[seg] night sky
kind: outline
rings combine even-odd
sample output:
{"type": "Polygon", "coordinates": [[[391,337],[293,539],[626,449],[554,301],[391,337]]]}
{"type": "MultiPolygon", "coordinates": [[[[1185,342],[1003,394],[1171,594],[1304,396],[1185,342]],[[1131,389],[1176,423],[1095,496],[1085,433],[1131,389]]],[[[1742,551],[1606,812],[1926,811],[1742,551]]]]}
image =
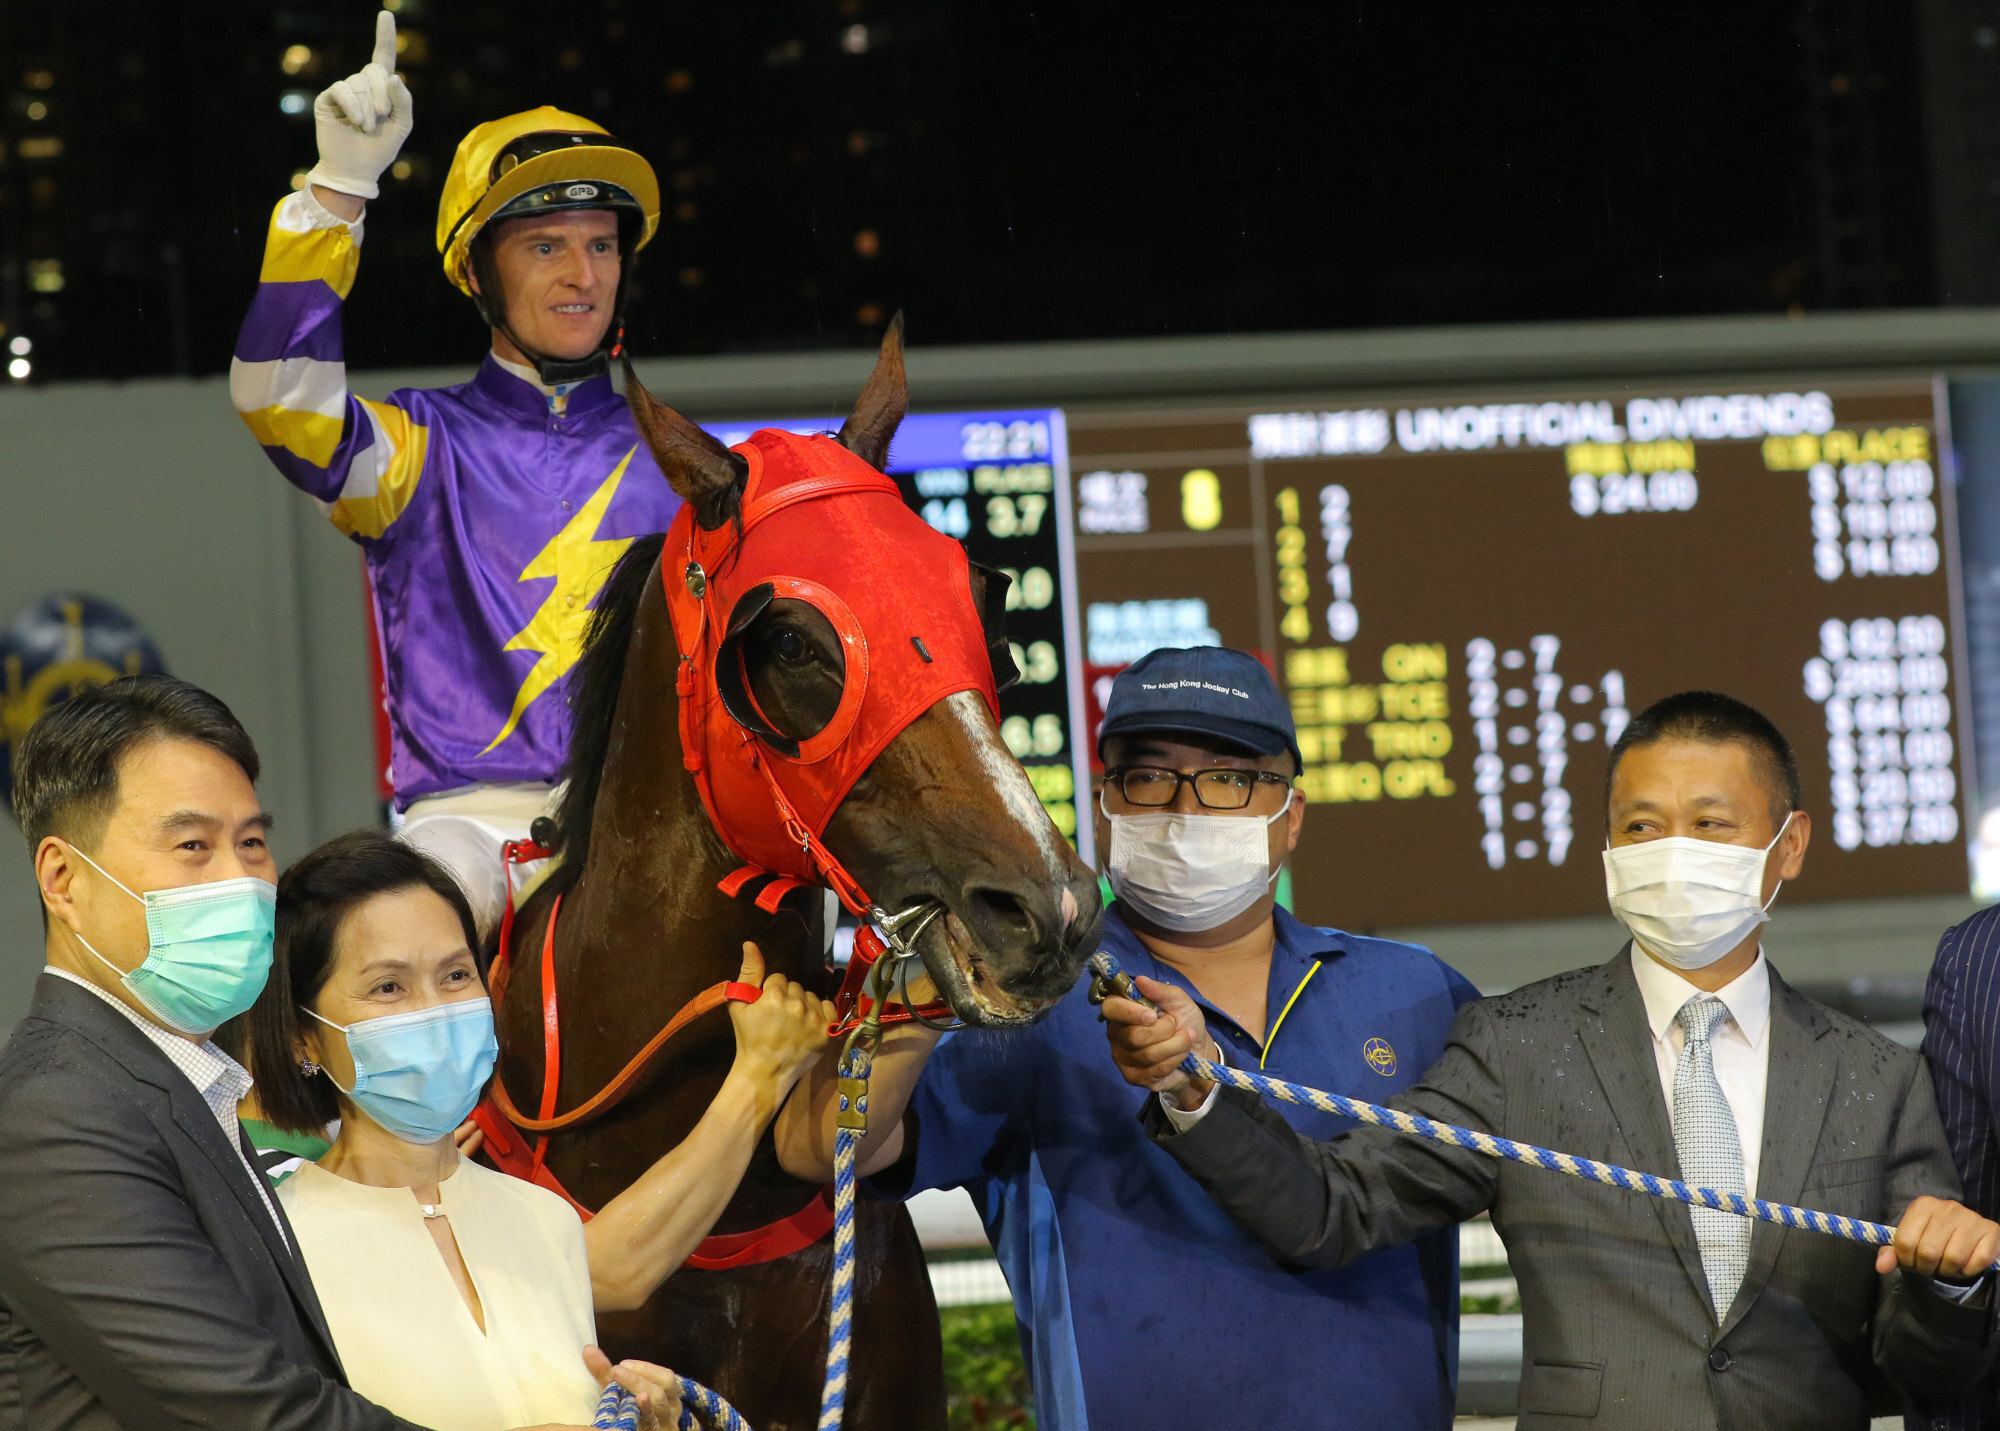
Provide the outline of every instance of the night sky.
{"type": "MultiPolygon", "coordinates": [[[[717,6],[601,0],[403,0],[404,66],[417,103],[410,173],[373,205],[348,327],[352,365],[470,364],[484,342],[475,316],[442,279],[432,240],[438,189],[455,143],[474,122],[546,101],[593,116],[654,161],[667,210],[634,288],[633,344],[643,354],[863,346],[898,306],[921,344],[1920,305],[1936,302],[1914,20],[1908,8],[1872,0],[1485,7],[1333,0],[1224,6],[1185,3],[1025,5],[1017,0],[845,0],[717,6]]],[[[0,99],[0,319],[35,338],[39,378],[221,371],[254,281],[270,208],[315,156],[310,118],[280,112],[287,90],[310,94],[366,61],[375,4],[351,0],[109,0],[53,5],[0,6],[0,99]],[[31,264],[59,260],[62,289],[36,292],[31,264]],[[60,157],[28,159],[23,139],[61,137],[60,157]],[[312,54],[296,75],[281,64],[295,44],[312,54]]]]}

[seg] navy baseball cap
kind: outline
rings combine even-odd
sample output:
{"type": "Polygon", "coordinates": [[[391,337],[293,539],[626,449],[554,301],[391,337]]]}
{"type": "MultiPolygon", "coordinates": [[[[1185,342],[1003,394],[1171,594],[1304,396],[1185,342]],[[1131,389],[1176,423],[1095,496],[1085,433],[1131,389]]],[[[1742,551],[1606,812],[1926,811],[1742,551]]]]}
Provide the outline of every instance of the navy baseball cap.
{"type": "Polygon", "coordinates": [[[1246,652],[1223,647],[1157,648],[1115,676],[1098,739],[1100,757],[1106,737],[1125,734],[1152,733],[1218,737],[1262,755],[1292,754],[1297,772],[1303,769],[1290,708],[1264,664],[1246,652]]]}

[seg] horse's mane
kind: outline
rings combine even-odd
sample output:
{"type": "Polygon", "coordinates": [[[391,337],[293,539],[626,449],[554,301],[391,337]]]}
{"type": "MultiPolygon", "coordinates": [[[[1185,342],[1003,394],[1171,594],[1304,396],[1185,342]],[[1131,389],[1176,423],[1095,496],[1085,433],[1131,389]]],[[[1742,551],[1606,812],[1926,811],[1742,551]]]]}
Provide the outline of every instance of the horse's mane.
{"type": "Polygon", "coordinates": [[[626,551],[603,586],[586,633],[584,648],[571,682],[571,738],[563,772],[568,786],[555,816],[555,849],[563,855],[563,867],[550,882],[560,889],[569,889],[580,875],[587,860],[590,836],[638,609],[663,550],[665,535],[638,538],[626,551]]]}

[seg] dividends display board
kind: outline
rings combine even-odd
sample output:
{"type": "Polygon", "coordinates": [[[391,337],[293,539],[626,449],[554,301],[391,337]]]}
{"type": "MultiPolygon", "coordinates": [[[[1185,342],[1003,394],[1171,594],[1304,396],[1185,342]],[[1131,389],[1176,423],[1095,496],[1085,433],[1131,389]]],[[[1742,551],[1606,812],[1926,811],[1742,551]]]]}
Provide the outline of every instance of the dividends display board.
{"type": "Polygon", "coordinates": [[[1967,885],[1952,522],[1936,397],[1928,383],[1798,384],[1762,391],[1578,392],[1556,400],[1386,404],[1330,410],[1190,409],[1068,415],[1081,649],[1092,721],[1112,674],[1154,646],[1223,643],[1264,654],[1291,700],[1306,763],[1307,833],[1293,867],[1293,903],[1303,918],[1358,927],[1554,916],[1602,910],[1605,754],[1636,710],[1678,689],[1709,688],[1735,695],[1768,714],[1795,744],[1816,829],[1805,875],[1786,899],[1965,891],[1967,885]]]}

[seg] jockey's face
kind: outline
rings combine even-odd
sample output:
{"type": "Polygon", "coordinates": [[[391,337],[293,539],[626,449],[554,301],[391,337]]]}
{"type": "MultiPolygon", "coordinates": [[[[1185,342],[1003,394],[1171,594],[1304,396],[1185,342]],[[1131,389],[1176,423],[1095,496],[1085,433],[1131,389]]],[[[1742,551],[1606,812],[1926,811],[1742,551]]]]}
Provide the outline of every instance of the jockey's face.
{"type": "MultiPolygon", "coordinates": [[[[519,340],[537,353],[564,361],[586,358],[601,345],[611,322],[622,267],[616,217],[606,210],[572,210],[505,221],[492,237],[494,263],[505,299],[507,323],[519,340]]],[[[495,350],[516,361],[525,361],[505,335],[495,331],[495,350]]]]}

